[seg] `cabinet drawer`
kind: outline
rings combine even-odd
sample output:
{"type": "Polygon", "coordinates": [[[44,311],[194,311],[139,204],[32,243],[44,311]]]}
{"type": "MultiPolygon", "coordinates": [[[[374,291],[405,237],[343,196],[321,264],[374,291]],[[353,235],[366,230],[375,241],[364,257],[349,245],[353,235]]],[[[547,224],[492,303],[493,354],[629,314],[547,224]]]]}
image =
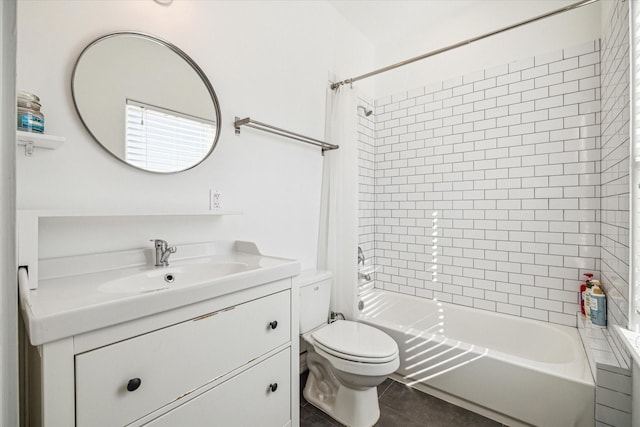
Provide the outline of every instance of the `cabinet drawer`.
{"type": "Polygon", "coordinates": [[[145,425],[150,427],[203,426],[248,427],[281,427],[288,424],[291,418],[290,359],[290,348],[288,348],[220,385],[145,425]],[[270,386],[277,387],[272,391],[270,386]]]}
{"type": "Polygon", "coordinates": [[[96,427],[125,425],[169,403],[181,398],[201,386],[247,363],[274,348],[290,341],[290,291],[288,290],[243,304],[238,305],[157,331],[75,356],[76,392],[76,425],[96,427]],[[128,384],[135,385],[135,378],[140,380],[139,388],[128,392],[128,384]]]}

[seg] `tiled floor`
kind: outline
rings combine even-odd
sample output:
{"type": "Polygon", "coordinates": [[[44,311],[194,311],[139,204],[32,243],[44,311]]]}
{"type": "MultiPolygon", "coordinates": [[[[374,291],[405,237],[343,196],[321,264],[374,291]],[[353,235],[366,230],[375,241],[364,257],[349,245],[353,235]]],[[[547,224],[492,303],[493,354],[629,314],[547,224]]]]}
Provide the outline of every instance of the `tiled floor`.
{"type": "MultiPolygon", "coordinates": [[[[400,383],[388,379],[378,387],[378,392],[381,415],[375,427],[455,427],[459,426],[470,427],[501,427],[502,424],[489,419],[408,387],[400,383]]],[[[305,401],[301,394],[300,421],[300,427],[339,427],[343,425],[329,417],[321,411],[305,401]]],[[[300,384],[302,390],[307,376],[303,374],[300,384]]]]}

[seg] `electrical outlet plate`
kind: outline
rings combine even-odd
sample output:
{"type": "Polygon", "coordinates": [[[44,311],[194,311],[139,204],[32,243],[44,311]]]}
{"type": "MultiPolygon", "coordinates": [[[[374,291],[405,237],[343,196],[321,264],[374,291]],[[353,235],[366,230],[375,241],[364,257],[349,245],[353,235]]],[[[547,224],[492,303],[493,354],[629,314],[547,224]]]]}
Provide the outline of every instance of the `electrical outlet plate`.
{"type": "Polygon", "coordinates": [[[211,189],[210,192],[210,210],[218,210],[222,209],[222,206],[221,193],[219,190],[215,190],[211,189]]]}

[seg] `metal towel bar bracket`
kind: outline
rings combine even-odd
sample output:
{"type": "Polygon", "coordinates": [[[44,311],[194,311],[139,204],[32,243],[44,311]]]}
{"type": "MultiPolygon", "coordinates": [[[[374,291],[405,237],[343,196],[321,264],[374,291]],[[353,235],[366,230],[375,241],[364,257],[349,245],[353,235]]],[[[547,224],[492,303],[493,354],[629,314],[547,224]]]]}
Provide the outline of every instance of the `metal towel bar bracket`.
{"type": "Polygon", "coordinates": [[[245,126],[260,130],[309,144],[320,147],[322,148],[322,152],[330,150],[339,149],[338,145],[331,144],[326,142],[289,131],[270,125],[254,120],[248,117],[241,119],[235,116],[234,126],[236,135],[240,135],[240,127],[245,126]]]}

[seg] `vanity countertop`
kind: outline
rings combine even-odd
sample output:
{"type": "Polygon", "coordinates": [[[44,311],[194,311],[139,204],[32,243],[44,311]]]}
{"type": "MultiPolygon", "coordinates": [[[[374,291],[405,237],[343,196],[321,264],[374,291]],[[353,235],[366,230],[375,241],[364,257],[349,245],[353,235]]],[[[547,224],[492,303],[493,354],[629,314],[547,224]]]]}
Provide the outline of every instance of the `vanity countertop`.
{"type": "Polygon", "coordinates": [[[295,276],[300,272],[300,264],[293,260],[262,255],[251,242],[218,242],[178,246],[178,252],[168,267],[152,267],[151,250],[147,249],[59,258],[40,261],[40,276],[37,289],[31,290],[25,273],[21,271],[19,283],[20,305],[31,344],[37,345],[132,320],[243,290],[259,285],[295,276]],[[165,280],[167,274],[174,280],[170,283],[165,280]]]}

